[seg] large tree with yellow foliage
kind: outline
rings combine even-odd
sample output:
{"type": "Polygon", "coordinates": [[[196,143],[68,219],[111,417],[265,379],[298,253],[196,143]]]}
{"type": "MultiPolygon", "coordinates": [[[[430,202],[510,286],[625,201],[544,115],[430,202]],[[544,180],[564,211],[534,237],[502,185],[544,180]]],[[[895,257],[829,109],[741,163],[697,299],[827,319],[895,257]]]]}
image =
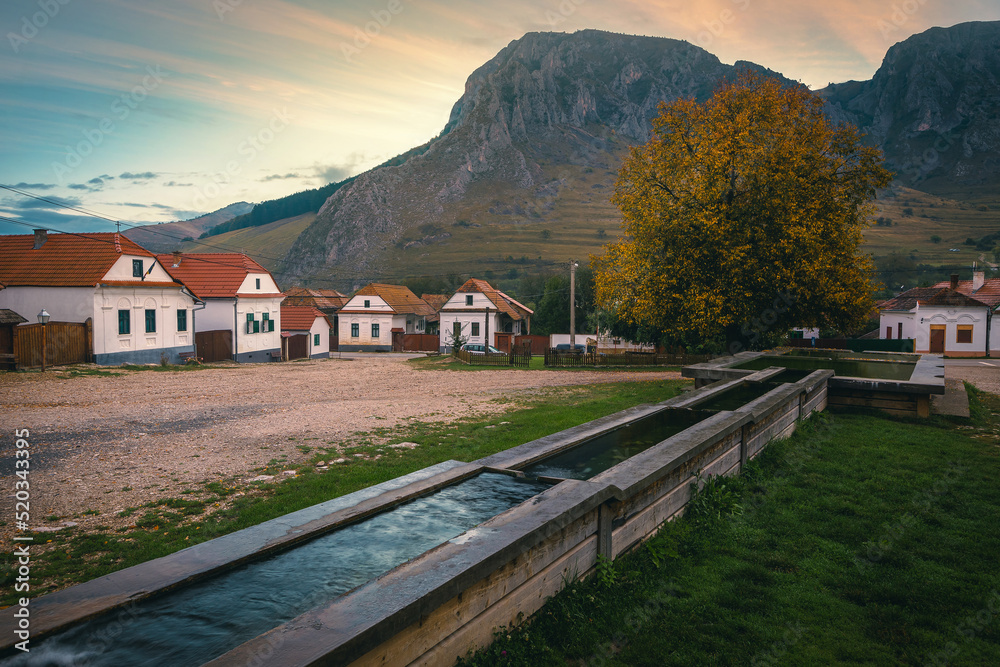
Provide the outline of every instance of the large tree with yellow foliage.
{"type": "Polygon", "coordinates": [[[661,104],[649,143],[632,148],[621,169],[612,201],[622,210],[624,235],[594,260],[596,300],[621,322],[659,332],[666,340],[724,342],[731,351],[763,342],[792,326],[819,326],[846,329],[858,325],[873,308],[873,263],[860,249],[864,230],[871,222],[876,191],[891,181],[879,150],[863,144],[856,127],[831,123],[823,114],[821,100],[801,86],[784,86],[773,78],[745,72],[734,82],[723,84],[706,103],[685,99],[661,104]]]}

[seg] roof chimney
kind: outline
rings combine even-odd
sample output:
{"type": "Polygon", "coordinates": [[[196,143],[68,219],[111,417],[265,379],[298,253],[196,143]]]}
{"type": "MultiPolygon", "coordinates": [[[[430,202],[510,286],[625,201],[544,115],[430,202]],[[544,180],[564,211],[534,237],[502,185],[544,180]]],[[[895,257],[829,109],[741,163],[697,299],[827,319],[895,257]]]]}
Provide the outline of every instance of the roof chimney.
{"type": "Polygon", "coordinates": [[[974,292],[980,289],[985,284],[985,274],[984,269],[980,268],[977,264],[974,264],[973,268],[972,289],[974,292]]]}
{"type": "Polygon", "coordinates": [[[959,283],[959,274],[951,274],[950,281],[950,290],[957,290],[959,283]]]}
{"type": "Polygon", "coordinates": [[[180,266],[182,259],[182,255],[181,251],[176,251],[176,249],[173,253],[173,262],[172,267],[176,267],[180,266]]]}
{"type": "Polygon", "coordinates": [[[33,249],[39,249],[46,243],[47,239],[47,229],[34,229],[34,244],[33,249]]]}

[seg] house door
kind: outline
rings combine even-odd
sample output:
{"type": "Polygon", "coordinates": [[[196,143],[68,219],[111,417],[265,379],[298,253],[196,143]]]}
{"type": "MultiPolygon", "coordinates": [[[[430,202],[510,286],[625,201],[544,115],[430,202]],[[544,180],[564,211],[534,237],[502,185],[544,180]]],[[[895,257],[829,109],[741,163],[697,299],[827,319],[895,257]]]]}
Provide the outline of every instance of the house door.
{"type": "Polygon", "coordinates": [[[405,331],[402,329],[394,329],[391,331],[392,335],[392,352],[404,352],[404,337],[405,331]]]}
{"type": "Polygon", "coordinates": [[[197,349],[197,355],[207,363],[218,361],[230,360],[232,357],[232,332],[228,330],[214,330],[216,331],[197,332],[195,335],[195,341],[197,349]]]}
{"type": "Polygon", "coordinates": [[[930,354],[945,354],[945,325],[931,325],[930,336],[930,354]]]}
{"type": "Polygon", "coordinates": [[[502,352],[510,354],[513,335],[509,333],[495,333],[495,347],[502,352]]]}
{"type": "Polygon", "coordinates": [[[287,360],[290,361],[296,359],[304,358],[308,357],[308,343],[309,336],[306,334],[297,334],[287,337],[287,360]]]}

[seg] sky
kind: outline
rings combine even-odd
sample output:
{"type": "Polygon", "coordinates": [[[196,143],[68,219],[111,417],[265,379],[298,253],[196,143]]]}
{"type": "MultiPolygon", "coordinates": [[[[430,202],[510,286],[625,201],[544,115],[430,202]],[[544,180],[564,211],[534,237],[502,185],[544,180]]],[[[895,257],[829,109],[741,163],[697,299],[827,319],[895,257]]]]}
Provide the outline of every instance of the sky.
{"type": "MultiPolygon", "coordinates": [[[[189,219],[239,201],[257,202],[320,186],[366,170],[439,134],[471,73],[512,41],[534,31],[572,32],[589,28],[686,40],[715,54],[725,63],[749,59],[817,89],[829,83],[872,78],[889,46],[925,29],[975,20],[1000,20],[1000,3],[990,0],[508,0],[504,2],[412,0],[4,0],[0,10],[0,184],[133,224],[189,219]]],[[[0,216],[23,224],[0,221],[0,233],[29,233],[28,226],[70,231],[113,230],[113,223],[0,189],[0,216]]]]}

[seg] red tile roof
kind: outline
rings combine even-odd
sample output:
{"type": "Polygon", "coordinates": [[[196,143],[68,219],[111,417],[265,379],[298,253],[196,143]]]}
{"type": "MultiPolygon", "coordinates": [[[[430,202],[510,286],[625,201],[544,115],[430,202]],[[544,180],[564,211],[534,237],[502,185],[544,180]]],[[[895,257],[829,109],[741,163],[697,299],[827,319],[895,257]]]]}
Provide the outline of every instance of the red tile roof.
{"type": "Polygon", "coordinates": [[[35,236],[31,235],[0,235],[0,282],[7,286],[96,286],[123,254],[144,257],[153,257],[154,255],[126,237],[116,233],[49,234],[44,244],[39,249],[34,249],[35,236]]]}
{"type": "MultiPolygon", "coordinates": [[[[993,278],[985,280],[982,286],[977,290],[973,290],[973,280],[960,280],[956,291],[987,304],[992,308],[996,308],[1000,303],[1000,278],[993,278]]],[[[943,281],[933,286],[938,288],[950,286],[950,281],[943,281]]]]}
{"type": "Polygon", "coordinates": [[[284,291],[286,298],[284,304],[300,306],[314,306],[321,309],[337,310],[343,307],[350,298],[336,290],[328,289],[313,289],[302,287],[294,287],[284,291]]]}
{"type": "Polygon", "coordinates": [[[409,313],[427,317],[434,314],[435,310],[405,286],[371,283],[355,293],[355,296],[361,295],[366,296],[378,296],[384,301],[398,314],[405,314],[409,313]]]}
{"type": "Polygon", "coordinates": [[[528,308],[507,295],[491,286],[487,281],[473,278],[469,280],[456,291],[460,293],[478,292],[484,294],[500,311],[509,315],[512,319],[519,320],[525,316],[533,314],[533,311],[528,308]]]}
{"type": "Polygon", "coordinates": [[[883,302],[879,307],[881,311],[909,311],[918,306],[933,306],[979,308],[987,307],[987,304],[948,288],[949,287],[913,288],[892,299],[883,302]]]}
{"type": "Polygon", "coordinates": [[[288,306],[283,303],[280,310],[281,324],[282,331],[303,330],[309,330],[318,317],[325,321],[328,327],[332,327],[332,325],[327,317],[315,307],[307,306],[288,306]]]}
{"type": "Polygon", "coordinates": [[[183,284],[200,299],[209,298],[232,298],[238,296],[256,297],[277,296],[277,294],[241,293],[237,292],[249,273],[270,274],[265,268],[247,256],[239,253],[183,253],[179,266],[174,266],[174,254],[158,254],[157,258],[171,276],[183,284]]]}

